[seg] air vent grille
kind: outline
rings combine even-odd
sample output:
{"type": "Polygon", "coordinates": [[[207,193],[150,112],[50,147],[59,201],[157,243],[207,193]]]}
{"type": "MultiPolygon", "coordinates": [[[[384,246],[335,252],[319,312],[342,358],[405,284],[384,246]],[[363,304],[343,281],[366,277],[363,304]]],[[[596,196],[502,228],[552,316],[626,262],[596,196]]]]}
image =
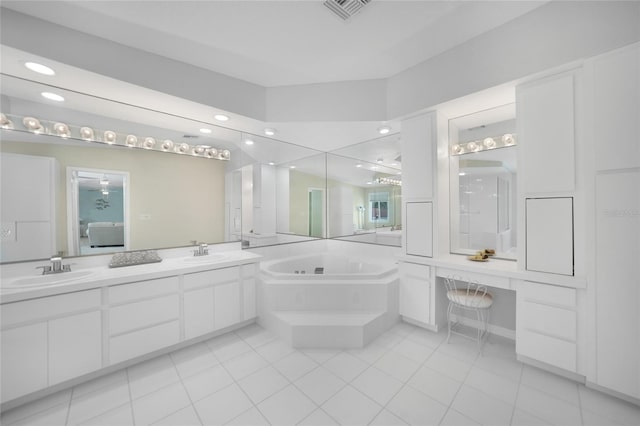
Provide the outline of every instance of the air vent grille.
{"type": "Polygon", "coordinates": [[[347,20],[359,12],[364,6],[368,4],[372,0],[325,0],[324,5],[342,19],[346,21],[347,20]]]}

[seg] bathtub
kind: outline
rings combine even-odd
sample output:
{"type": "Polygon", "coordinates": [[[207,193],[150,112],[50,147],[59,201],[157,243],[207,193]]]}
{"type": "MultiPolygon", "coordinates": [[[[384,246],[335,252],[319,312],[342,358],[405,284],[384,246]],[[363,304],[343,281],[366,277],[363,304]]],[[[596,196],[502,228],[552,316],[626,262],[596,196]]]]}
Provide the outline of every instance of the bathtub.
{"type": "Polygon", "coordinates": [[[322,253],[274,260],[262,263],[258,284],[258,321],[262,326],[276,334],[296,348],[361,348],[399,321],[398,306],[398,274],[397,265],[390,261],[369,261],[333,253],[322,253]]]}
{"type": "Polygon", "coordinates": [[[310,255],[296,256],[263,263],[260,269],[269,277],[280,280],[321,280],[325,281],[336,280],[361,280],[382,278],[397,271],[397,265],[391,262],[381,263],[375,263],[330,253],[322,253],[310,255]]]}

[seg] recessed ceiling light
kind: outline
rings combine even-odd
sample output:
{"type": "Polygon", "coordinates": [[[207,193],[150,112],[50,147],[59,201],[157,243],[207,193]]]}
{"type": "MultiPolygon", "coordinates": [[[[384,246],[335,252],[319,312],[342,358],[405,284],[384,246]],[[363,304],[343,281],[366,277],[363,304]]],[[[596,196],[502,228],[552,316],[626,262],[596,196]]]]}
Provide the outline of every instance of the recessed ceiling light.
{"type": "Polygon", "coordinates": [[[38,63],[32,62],[27,62],[23,65],[29,69],[35,72],[45,75],[55,75],[55,71],[51,68],[47,66],[38,63]]]}
{"type": "Polygon", "coordinates": [[[228,121],[229,119],[229,117],[225,115],[221,114],[217,114],[213,116],[215,117],[214,118],[219,121],[228,121]]]}
{"type": "Polygon", "coordinates": [[[378,158],[376,162],[379,164],[382,164],[383,163],[383,159],[382,158],[378,158]]]}
{"type": "Polygon", "coordinates": [[[246,141],[245,139],[245,144],[248,145],[253,145],[254,143],[254,141],[249,139],[247,139],[246,141]]]}
{"type": "Polygon", "coordinates": [[[372,185],[372,183],[373,182],[369,181],[365,183],[368,185],[372,185]]]}
{"type": "Polygon", "coordinates": [[[265,128],[264,131],[265,135],[270,136],[274,136],[276,132],[276,130],[272,128],[265,128]]]}
{"type": "Polygon", "coordinates": [[[357,164],[356,166],[357,168],[361,168],[362,166],[362,164],[357,164]]]}
{"type": "Polygon", "coordinates": [[[391,127],[387,126],[382,126],[378,128],[378,130],[379,134],[384,135],[389,133],[391,129],[391,127]]]}
{"type": "Polygon", "coordinates": [[[464,172],[459,172],[458,175],[460,176],[464,176],[467,174],[464,172]]]}
{"type": "Polygon", "coordinates": [[[274,164],[276,163],[272,162],[267,163],[271,166],[276,165],[274,164]]]}
{"type": "Polygon", "coordinates": [[[42,92],[41,95],[47,99],[59,102],[61,102],[65,100],[63,96],[54,93],[48,92],[42,92]]]}
{"type": "Polygon", "coordinates": [[[297,166],[293,165],[289,167],[292,169],[295,169],[296,167],[297,166]]]}
{"type": "Polygon", "coordinates": [[[212,133],[212,130],[207,128],[201,128],[199,131],[204,134],[208,134],[212,133]]]}

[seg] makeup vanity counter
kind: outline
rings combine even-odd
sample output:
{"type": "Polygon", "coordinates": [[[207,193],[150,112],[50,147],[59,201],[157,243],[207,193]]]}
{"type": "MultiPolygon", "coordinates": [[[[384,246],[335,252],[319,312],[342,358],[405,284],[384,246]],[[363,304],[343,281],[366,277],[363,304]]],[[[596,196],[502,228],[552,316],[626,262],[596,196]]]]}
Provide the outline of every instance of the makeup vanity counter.
{"type": "Polygon", "coordinates": [[[79,267],[73,271],[90,271],[70,281],[53,284],[17,288],[9,285],[24,277],[3,272],[0,312],[1,318],[2,410],[91,378],[132,364],[146,357],[155,356],[243,326],[256,320],[256,276],[261,256],[239,250],[211,255],[210,259],[191,257],[166,258],[158,263],[110,269],[106,266],[79,267]]]}
{"type": "Polygon", "coordinates": [[[407,321],[437,331],[439,327],[446,327],[446,311],[447,303],[444,285],[441,281],[446,277],[453,276],[463,281],[473,281],[488,287],[489,291],[496,288],[497,298],[502,290],[515,291],[516,309],[516,321],[515,330],[506,330],[506,337],[515,338],[517,355],[521,360],[552,371],[571,376],[584,376],[584,366],[581,360],[584,320],[586,278],[519,270],[515,261],[492,259],[486,262],[469,261],[465,255],[452,255],[435,258],[402,255],[398,258],[400,275],[400,314],[407,321]]]}

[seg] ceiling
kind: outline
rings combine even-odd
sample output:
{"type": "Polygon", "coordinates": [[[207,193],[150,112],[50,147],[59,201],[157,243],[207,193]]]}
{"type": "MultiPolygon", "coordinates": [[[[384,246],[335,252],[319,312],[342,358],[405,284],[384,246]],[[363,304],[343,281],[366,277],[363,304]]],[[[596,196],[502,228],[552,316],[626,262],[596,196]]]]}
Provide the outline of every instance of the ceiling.
{"type": "Polygon", "coordinates": [[[549,0],[526,1],[398,0],[373,0],[347,21],[343,21],[326,8],[321,0],[257,1],[232,0],[222,1],[3,1],[2,6],[35,17],[119,43],[267,87],[341,81],[387,78],[454,47],[542,5],[549,0]]]}

